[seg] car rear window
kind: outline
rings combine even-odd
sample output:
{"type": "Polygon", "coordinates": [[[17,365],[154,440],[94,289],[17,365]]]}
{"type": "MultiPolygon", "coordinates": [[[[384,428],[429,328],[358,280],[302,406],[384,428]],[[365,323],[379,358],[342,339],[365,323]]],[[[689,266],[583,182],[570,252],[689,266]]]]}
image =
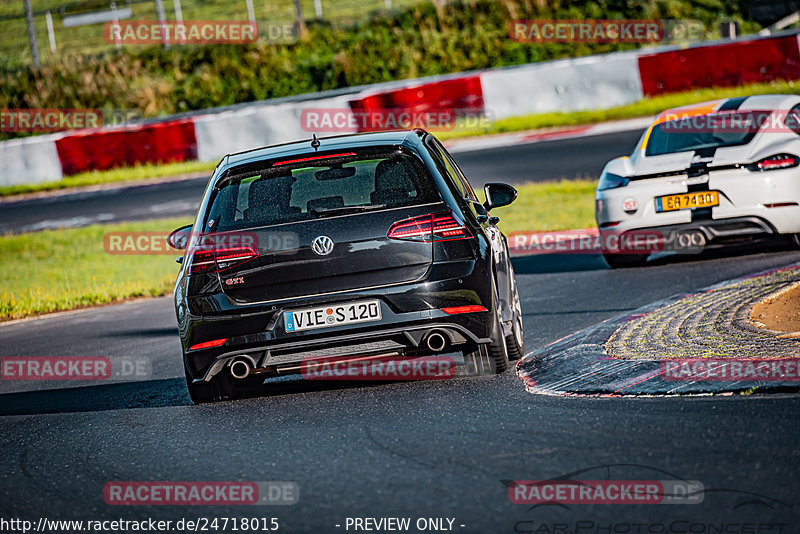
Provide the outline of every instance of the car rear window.
{"type": "Polygon", "coordinates": [[[440,201],[440,196],[429,173],[419,159],[403,149],[347,151],[326,155],[298,155],[230,169],[220,181],[204,220],[205,231],[223,231],[288,223],[365,211],[413,206],[440,201]]]}
{"type": "Polygon", "coordinates": [[[665,122],[654,126],[650,133],[645,152],[645,156],[654,156],[689,151],[744,145],[750,142],[769,116],[769,112],[758,111],[754,112],[740,112],[736,114],[736,121],[730,122],[731,114],[713,114],[696,117],[688,117],[665,122]]]}

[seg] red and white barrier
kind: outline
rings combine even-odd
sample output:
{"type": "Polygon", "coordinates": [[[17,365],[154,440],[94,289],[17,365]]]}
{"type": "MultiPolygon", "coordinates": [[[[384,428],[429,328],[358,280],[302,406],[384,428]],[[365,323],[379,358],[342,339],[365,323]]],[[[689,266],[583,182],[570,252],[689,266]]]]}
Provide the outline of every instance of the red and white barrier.
{"type": "MultiPolygon", "coordinates": [[[[258,147],[310,138],[311,133],[303,128],[301,117],[302,111],[310,107],[348,109],[348,97],[342,97],[312,100],[307,102],[257,106],[249,106],[239,109],[194,117],[195,134],[197,141],[197,156],[200,161],[215,161],[228,154],[258,147]]],[[[356,133],[354,129],[341,133],[356,133]]]]}
{"type": "Polygon", "coordinates": [[[49,134],[0,142],[0,186],[57,181],[62,178],[62,170],[61,163],[54,139],[60,135],[49,134]]]}
{"type": "Polygon", "coordinates": [[[198,159],[193,118],[140,125],[128,126],[120,128],[79,131],[62,136],[55,141],[64,174],[72,174],[88,170],[104,170],[121,166],[131,166],[143,163],[155,163],[178,162],[198,159]]]}
{"type": "MultiPolygon", "coordinates": [[[[109,129],[77,131],[0,142],[0,185],[50,181],[81,171],[142,163],[192,160],[213,161],[226,154],[310,137],[311,131],[302,122],[303,112],[312,109],[349,109],[355,112],[392,109],[422,112],[440,109],[455,110],[461,109],[482,110],[490,120],[545,112],[602,109],[626,104],[648,96],[700,87],[727,86],[781,79],[800,79],[800,50],[797,31],[777,36],[723,41],[684,48],[664,47],[561,60],[434,78],[377,84],[350,95],[332,97],[324,93],[300,102],[282,103],[261,102],[212,113],[199,113],[188,118],[109,129]]],[[[336,130],[345,133],[360,130],[356,127],[336,130]]]]}
{"type": "Polygon", "coordinates": [[[558,111],[564,112],[613,107],[637,101],[643,97],[637,64],[638,52],[623,52],[609,54],[545,62],[485,71],[481,76],[486,111],[489,117],[495,119],[558,111]]]}
{"type": "Polygon", "coordinates": [[[650,96],[705,87],[727,87],[747,84],[800,78],[800,49],[798,45],[798,35],[787,36],[716,43],[712,45],[691,47],[683,49],[641,54],[638,59],[638,68],[644,94],[650,96]]]}
{"type": "Polygon", "coordinates": [[[474,137],[467,137],[451,140],[446,143],[447,148],[450,153],[468,152],[525,144],[533,144],[539,142],[563,139],[572,139],[589,136],[608,134],[647,128],[656,117],[649,116],[587,125],[547,128],[538,130],[534,132],[521,132],[474,137]]]}
{"type": "Polygon", "coordinates": [[[365,94],[349,101],[350,108],[356,113],[380,113],[386,110],[395,110],[399,113],[405,112],[414,113],[435,112],[439,110],[486,110],[485,106],[482,85],[482,75],[465,75],[454,78],[432,81],[395,89],[381,90],[365,94]]]}

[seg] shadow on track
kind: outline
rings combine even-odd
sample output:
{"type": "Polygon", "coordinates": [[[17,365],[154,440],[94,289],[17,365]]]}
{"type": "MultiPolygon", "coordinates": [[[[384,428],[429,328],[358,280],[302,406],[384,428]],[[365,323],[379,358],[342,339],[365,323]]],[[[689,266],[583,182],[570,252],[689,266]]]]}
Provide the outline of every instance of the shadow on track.
{"type": "Polygon", "coordinates": [[[798,251],[797,247],[786,236],[776,236],[769,238],[761,238],[728,245],[709,248],[697,254],[675,254],[652,257],[648,262],[647,267],[660,265],[679,264],[693,262],[701,262],[758,255],[758,254],[789,253],[798,251]]]}
{"type": "MultiPolygon", "coordinates": [[[[185,380],[181,378],[166,379],[108,384],[91,386],[0,394],[0,416],[28,415],[89,412],[141,408],[161,408],[193,405],[188,394],[185,380]]],[[[322,380],[314,381],[293,378],[289,380],[278,379],[265,386],[258,383],[243,384],[235,399],[207,404],[203,406],[223,406],[229,403],[254,398],[262,398],[266,401],[274,397],[329,391],[369,388],[388,385],[427,382],[427,380],[397,381],[370,381],[366,380],[348,381],[322,380]]],[[[473,380],[479,377],[456,374],[455,380],[467,379],[473,380]]]]}
{"type": "Polygon", "coordinates": [[[91,386],[12,393],[0,395],[0,416],[102,411],[135,408],[146,408],[187,405],[191,404],[186,388],[186,384],[183,378],[129,382],[91,386]]]}
{"type": "Polygon", "coordinates": [[[178,330],[177,325],[173,327],[159,328],[144,329],[124,330],[107,333],[105,335],[113,337],[168,337],[175,342],[176,346],[180,348],[178,341],[178,330]]]}
{"type": "Polygon", "coordinates": [[[534,255],[513,257],[512,262],[515,273],[519,275],[526,274],[536,274],[553,273],[608,270],[609,268],[602,256],[598,254],[538,254],[534,255]]]}
{"type": "Polygon", "coordinates": [[[635,308],[599,308],[597,309],[580,309],[565,311],[549,311],[539,312],[523,313],[523,317],[530,317],[539,316],[544,317],[570,315],[604,313],[626,313],[631,311],[635,308]]]}
{"type": "MultiPolygon", "coordinates": [[[[783,236],[758,239],[707,249],[697,254],[675,254],[655,255],[651,257],[646,266],[618,270],[622,272],[629,272],[658,266],[696,262],[700,262],[770,253],[781,253],[797,251],[797,247],[787,238],[783,236]]],[[[516,275],[537,274],[610,270],[601,254],[586,254],[572,253],[554,254],[536,254],[512,257],[512,261],[516,275]]]]}

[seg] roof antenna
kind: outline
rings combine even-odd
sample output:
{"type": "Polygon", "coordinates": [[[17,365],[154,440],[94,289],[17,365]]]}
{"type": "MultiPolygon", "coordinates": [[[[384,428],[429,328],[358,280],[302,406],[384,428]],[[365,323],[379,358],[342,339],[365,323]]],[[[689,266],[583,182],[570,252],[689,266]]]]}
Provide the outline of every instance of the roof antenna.
{"type": "Polygon", "coordinates": [[[311,135],[313,135],[313,139],[311,143],[312,149],[313,147],[316,152],[321,144],[319,140],[317,138],[315,133],[311,135]]]}

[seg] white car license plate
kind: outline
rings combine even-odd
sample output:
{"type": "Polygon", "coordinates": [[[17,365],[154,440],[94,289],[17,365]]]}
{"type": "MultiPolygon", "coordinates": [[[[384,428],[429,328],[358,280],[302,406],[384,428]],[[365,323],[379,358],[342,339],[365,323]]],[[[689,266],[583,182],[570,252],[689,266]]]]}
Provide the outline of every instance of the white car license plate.
{"type": "Polygon", "coordinates": [[[350,303],[309,308],[283,312],[285,332],[293,332],[358,323],[377,321],[381,320],[381,308],[378,300],[369,300],[350,303]]]}

